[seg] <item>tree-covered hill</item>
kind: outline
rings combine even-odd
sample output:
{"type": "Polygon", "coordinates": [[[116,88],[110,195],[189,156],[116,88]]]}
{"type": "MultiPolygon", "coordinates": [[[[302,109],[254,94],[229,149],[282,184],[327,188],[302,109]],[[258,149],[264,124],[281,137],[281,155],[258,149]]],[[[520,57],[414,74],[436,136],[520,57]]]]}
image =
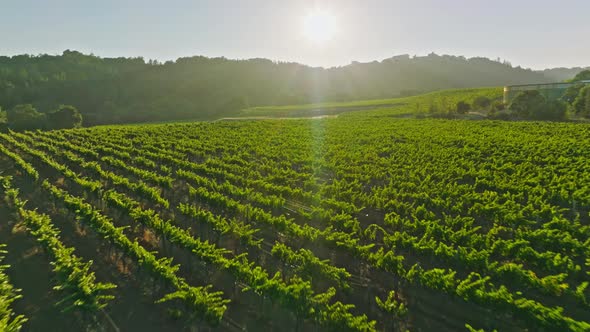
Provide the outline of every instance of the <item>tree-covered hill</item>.
{"type": "Polygon", "coordinates": [[[585,70],[589,70],[590,67],[583,68],[579,67],[567,68],[560,67],[562,68],[556,68],[546,69],[541,71],[545,76],[555,81],[562,81],[571,79],[579,73],[585,70]]]}
{"type": "Polygon", "coordinates": [[[489,86],[553,81],[542,73],[483,58],[469,58],[432,54],[420,57],[403,55],[368,63],[354,62],[347,66],[324,69],[293,63],[274,62],[266,59],[232,60],[224,58],[190,57],[162,63],[141,58],[102,58],[73,51],[65,51],[59,57],[51,55],[0,57],[0,106],[7,111],[19,104],[32,104],[41,112],[48,112],[63,104],[73,105],[80,110],[87,124],[94,124],[192,119],[207,119],[234,114],[237,110],[251,106],[298,104],[304,103],[398,97],[442,89],[489,86]]]}

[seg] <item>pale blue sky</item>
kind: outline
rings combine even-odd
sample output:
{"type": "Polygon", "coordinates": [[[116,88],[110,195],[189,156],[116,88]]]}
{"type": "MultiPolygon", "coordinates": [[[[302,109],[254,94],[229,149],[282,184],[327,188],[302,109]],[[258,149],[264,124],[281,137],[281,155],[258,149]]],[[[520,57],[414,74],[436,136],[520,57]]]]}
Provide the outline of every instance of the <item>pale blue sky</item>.
{"type": "Polygon", "coordinates": [[[0,55],[49,53],[60,54],[65,49],[73,49],[102,56],[142,56],[147,59],[168,60],[183,56],[199,55],[238,58],[264,57],[274,60],[293,61],[318,66],[334,66],[347,64],[354,60],[363,62],[382,59],[398,54],[424,55],[430,52],[506,59],[514,64],[535,69],[562,66],[590,66],[590,0],[407,0],[291,0],[143,0],[0,0],[0,55]],[[316,6],[334,14],[340,29],[332,41],[320,45],[314,44],[302,36],[302,18],[316,6]]]}

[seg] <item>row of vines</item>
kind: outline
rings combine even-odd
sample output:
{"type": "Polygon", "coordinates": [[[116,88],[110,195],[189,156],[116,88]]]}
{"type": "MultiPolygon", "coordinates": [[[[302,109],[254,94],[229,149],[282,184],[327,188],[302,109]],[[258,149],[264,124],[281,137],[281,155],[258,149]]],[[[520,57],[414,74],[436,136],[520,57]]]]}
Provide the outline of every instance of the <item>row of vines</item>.
{"type": "MultiPolygon", "coordinates": [[[[132,302],[129,294],[144,294],[145,314],[160,324],[154,330],[175,330],[192,328],[229,330],[432,331],[481,330],[516,331],[590,331],[590,126],[583,124],[521,122],[517,123],[398,119],[376,114],[318,120],[281,120],[100,127],[87,129],[0,134],[0,174],[3,184],[1,209],[9,215],[9,225],[22,225],[50,264],[58,307],[64,317],[75,317],[79,325],[119,331],[134,325],[118,308],[132,302]]],[[[13,297],[2,308],[7,324],[36,326],[36,318],[13,313],[26,298],[13,297]]],[[[18,294],[12,286],[5,291],[18,294]]]]}

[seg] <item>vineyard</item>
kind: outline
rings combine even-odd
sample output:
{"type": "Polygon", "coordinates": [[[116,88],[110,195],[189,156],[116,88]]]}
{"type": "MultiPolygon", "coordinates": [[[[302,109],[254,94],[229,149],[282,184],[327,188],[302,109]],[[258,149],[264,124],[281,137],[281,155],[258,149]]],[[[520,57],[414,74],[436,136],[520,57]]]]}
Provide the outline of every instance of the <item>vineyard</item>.
{"type": "Polygon", "coordinates": [[[0,331],[102,331],[590,331],[590,128],[588,124],[410,119],[395,117],[395,110],[348,113],[332,119],[269,120],[98,127],[84,129],[0,134],[0,240],[4,265],[0,270],[0,331]]]}

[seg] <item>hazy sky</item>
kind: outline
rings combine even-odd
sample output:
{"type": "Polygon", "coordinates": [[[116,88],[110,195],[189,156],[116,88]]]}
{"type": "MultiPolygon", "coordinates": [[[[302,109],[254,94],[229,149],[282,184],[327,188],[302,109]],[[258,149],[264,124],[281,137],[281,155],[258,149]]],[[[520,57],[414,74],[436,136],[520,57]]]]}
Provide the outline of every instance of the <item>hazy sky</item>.
{"type": "Polygon", "coordinates": [[[318,66],[334,66],[347,64],[354,60],[363,62],[383,59],[397,54],[424,55],[433,51],[439,54],[498,57],[524,67],[541,68],[563,66],[590,66],[590,0],[328,0],[322,1],[302,0],[145,0],[0,0],[0,55],[49,53],[60,54],[65,49],[73,49],[102,56],[142,56],[147,59],[169,60],[184,56],[198,55],[243,58],[263,57],[274,60],[293,61],[318,66]],[[338,30],[332,39],[324,43],[314,43],[304,36],[303,20],[306,15],[318,7],[334,16],[338,30]]]}

